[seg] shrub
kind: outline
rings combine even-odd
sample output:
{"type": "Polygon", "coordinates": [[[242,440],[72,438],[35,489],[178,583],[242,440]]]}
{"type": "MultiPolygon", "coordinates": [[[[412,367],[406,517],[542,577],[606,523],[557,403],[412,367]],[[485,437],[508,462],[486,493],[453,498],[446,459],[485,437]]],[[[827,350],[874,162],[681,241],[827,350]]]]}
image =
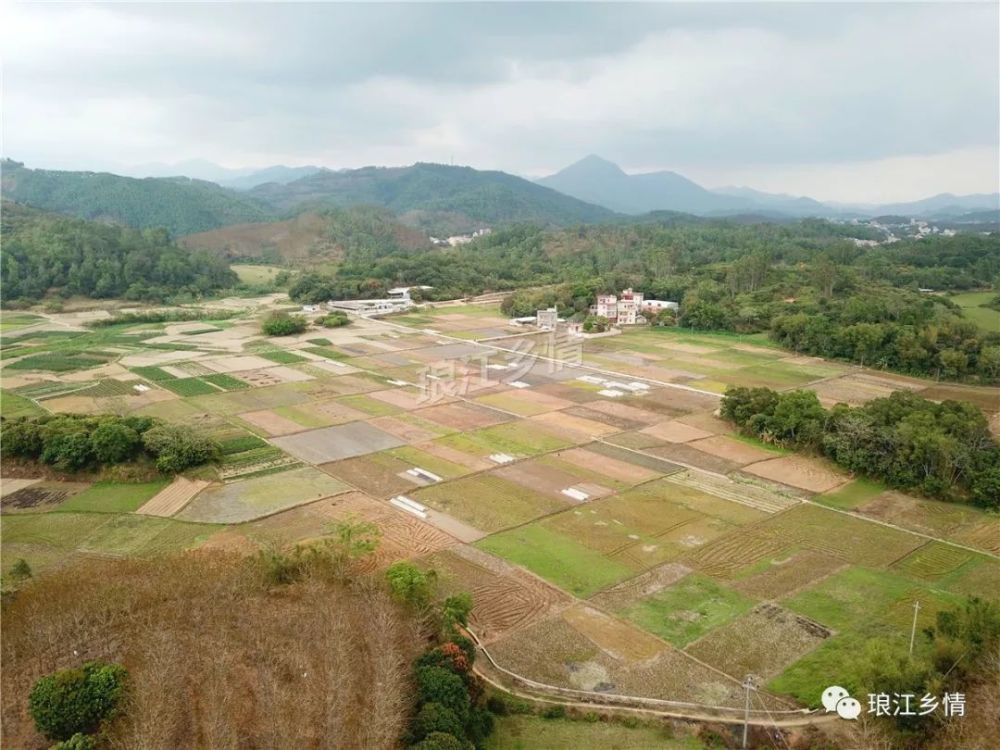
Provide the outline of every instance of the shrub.
{"type": "Polygon", "coordinates": [[[95,662],[87,662],[82,667],[63,670],[38,679],[29,696],[29,709],[39,731],[51,739],[67,740],[79,733],[88,734],[97,730],[102,722],[111,718],[115,715],[124,692],[127,672],[121,665],[95,662]]]}
{"type": "Polygon", "coordinates": [[[437,703],[451,710],[463,724],[468,718],[470,709],[470,699],[464,682],[461,677],[442,667],[433,666],[419,667],[416,671],[416,678],[419,700],[424,703],[437,703]]]}
{"type": "Polygon", "coordinates": [[[339,311],[335,311],[315,321],[321,326],[329,328],[341,327],[349,324],[350,320],[346,313],[339,311]]]}
{"type": "Polygon", "coordinates": [[[486,706],[489,711],[498,716],[507,716],[510,712],[509,707],[502,697],[494,695],[488,698],[486,702],[486,706]]]}
{"type": "Polygon", "coordinates": [[[12,580],[16,582],[20,582],[32,577],[32,571],[27,561],[22,558],[18,558],[12,566],[9,572],[9,575],[12,580]]]}
{"type": "Polygon", "coordinates": [[[69,738],[52,746],[51,750],[97,750],[97,739],[92,735],[88,735],[80,733],[76,733],[69,738]]]}
{"type": "Polygon", "coordinates": [[[453,735],[440,732],[434,732],[417,744],[410,746],[415,750],[466,750],[466,745],[460,740],[453,735]]]}
{"type": "Polygon", "coordinates": [[[473,605],[472,599],[470,594],[466,592],[450,596],[445,599],[442,605],[442,609],[445,631],[453,631],[456,625],[466,626],[468,623],[468,618],[473,605]]]}
{"type": "Polygon", "coordinates": [[[12,421],[5,424],[3,429],[2,450],[4,455],[28,458],[38,458],[44,448],[42,426],[35,421],[26,419],[12,421]]]}
{"type": "Polygon", "coordinates": [[[549,719],[560,719],[564,718],[566,714],[565,707],[561,705],[554,705],[546,708],[541,712],[542,718],[549,719]]]}
{"type": "Polygon", "coordinates": [[[264,318],[261,324],[261,332],[268,336],[287,336],[297,334],[306,330],[308,322],[304,317],[297,315],[293,315],[283,312],[272,312],[264,318]]]}
{"type": "Polygon", "coordinates": [[[468,673],[470,665],[464,651],[457,645],[453,643],[446,643],[436,648],[428,651],[419,657],[416,663],[417,668],[424,667],[442,667],[456,674],[463,675],[468,673]]]}
{"type": "Polygon", "coordinates": [[[428,702],[423,705],[418,712],[413,722],[412,733],[415,740],[421,740],[434,733],[445,733],[460,737],[465,735],[463,724],[452,710],[438,703],[428,702]]]}
{"type": "Polygon", "coordinates": [[[219,451],[218,444],[210,438],[198,434],[190,427],[183,425],[168,425],[164,424],[149,429],[143,435],[142,441],[144,446],[156,459],[156,468],[165,473],[177,473],[189,467],[205,463],[217,458],[219,451]]]}
{"type": "Polygon", "coordinates": [[[470,666],[475,663],[476,654],[475,645],[472,640],[464,636],[457,634],[453,634],[450,640],[463,651],[470,666]]]}

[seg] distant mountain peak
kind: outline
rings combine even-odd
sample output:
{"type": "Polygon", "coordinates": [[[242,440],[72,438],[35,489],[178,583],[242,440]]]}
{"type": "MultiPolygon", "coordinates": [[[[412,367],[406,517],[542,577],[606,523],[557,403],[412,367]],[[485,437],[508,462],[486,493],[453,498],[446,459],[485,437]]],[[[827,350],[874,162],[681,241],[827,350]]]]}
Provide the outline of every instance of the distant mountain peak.
{"type": "Polygon", "coordinates": [[[556,174],[561,174],[586,173],[594,177],[610,177],[617,178],[627,176],[625,172],[616,164],[595,154],[590,154],[565,168],[556,174]]]}

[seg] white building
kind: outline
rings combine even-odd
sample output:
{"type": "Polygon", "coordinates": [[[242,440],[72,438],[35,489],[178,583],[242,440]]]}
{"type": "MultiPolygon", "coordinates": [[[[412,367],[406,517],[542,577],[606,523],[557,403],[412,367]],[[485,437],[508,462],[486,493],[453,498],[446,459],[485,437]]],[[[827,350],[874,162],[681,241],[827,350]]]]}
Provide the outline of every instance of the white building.
{"type": "Polygon", "coordinates": [[[421,285],[415,286],[398,287],[390,289],[387,292],[388,298],[392,300],[410,301],[411,297],[411,290],[416,289],[423,291],[433,289],[432,286],[421,285]]]}
{"type": "Polygon", "coordinates": [[[679,311],[679,306],[678,302],[649,299],[642,302],[642,310],[657,313],[664,310],[668,310],[679,311]]]}
{"type": "Polygon", "coordinates": [[[551,307],[546,309],[541,309],[536,311],[536,325],[540,328],[554,329],[559,321],[557,307],[551,307]]]}
{"type": "Polygon", "coordinates": [[[634,291],[629,288],[622,291],[620,297],[615,295],[598,295],[595,305],[591,306],[590,312],[595,315],[607,318],[614,325],[635,325],[638,321],[644,300],[643,293],[634,291]]]}

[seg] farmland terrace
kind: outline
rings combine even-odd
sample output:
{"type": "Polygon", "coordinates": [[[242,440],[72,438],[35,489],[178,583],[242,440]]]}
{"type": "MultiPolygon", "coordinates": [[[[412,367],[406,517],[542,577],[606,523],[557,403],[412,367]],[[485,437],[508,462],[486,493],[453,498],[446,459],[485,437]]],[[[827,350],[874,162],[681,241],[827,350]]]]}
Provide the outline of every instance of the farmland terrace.
{"type": "Polygon", "coordinates": [[[3,416],[48,412],[137,413],[198,426],[222,444],[222,462],[167,483],[70,482],[31,476],[6,479],[2,489],[3,566],[23,557],[37,572],[87,555],[150,556],[166,551],[212,547],[252,551],[267,545],[289,545],[322,537],[340,519],[364,519],[378,525],[383,537],[372,567],[408,557],[437,570],[445,591],[470,591],[474,599],[471,627],[499,666],[531,681],[569,690],[739,708],[744,700],[740,682],[747,672],[763,677],[759,709],[776,712],[816,706],[823,687],[848,680],[854,650],[874,636],[908,640],[914,602],[920,601],[920,627],[966,595],[1000,587],[1000,528],[997,518],[971,508],[913,497],[848,475],[834,465],[742,438],[713,414],[727,384],[813,389],[824,403],[860,403],[904,387],[933,399],[960,395],[995,410],[988,391],[946,386],[789,354],[757,338],[650,329],[587,341],[581,349],[546,334],[514,336],[495,305],[445,306],[387,320],[356,319],[348,327],[263,339],[255,320],[279,301],[267,297],[247,304],[240,316],[216,320],[87,328],[79,315],[4,316],[3,416]]]}

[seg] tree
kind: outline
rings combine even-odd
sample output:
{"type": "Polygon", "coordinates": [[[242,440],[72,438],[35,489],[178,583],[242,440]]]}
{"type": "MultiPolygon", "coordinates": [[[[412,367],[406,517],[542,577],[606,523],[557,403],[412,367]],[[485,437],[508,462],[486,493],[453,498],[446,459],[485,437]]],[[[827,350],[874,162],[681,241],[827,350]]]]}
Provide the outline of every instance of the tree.
{"type": "Polygon", "coordinates": [[[983,472],[974,482],[972,486],[972,493],[973,501],[980,506],[995,510],[1000,510],[1000,466],[996,466],[983,472]]]}
{"type": "Polygon", "coordinates": [[[584,319],[582,327],[585,332],[601,333],[607,331],[610,325],[610,321],[605,316],[589,315],[584,319]]]}
{"type": "Polygon", "coordinates": [[[385,573],[391,592],[397,599],[414,608],[420,610],[426,609],[429,604],[433,590],[434,575],[423,571],[410,562],[404,561],[399,561],[389,566],[385,573]]]}
{"type": "Polygon", "coordinates": [[[437,703],[452,711],[463,725],[469,716],[470,704],[470,697],[463,679],[446,668],[434,666],[417,667],[416,674],[416,681],[419,700],[424,703],[437,703]]]}
{"type": "Polygon", "coordinates": [[[144,446],[156,459],[156,468],[165,473],[178,473],[189,467],[199,465],[216,459],[220,448],[215,441],[185,425],[163,424],[151,428],[143,434],[142,441],[144,446]]]}
{"type": "Polygon", "coordinates": [[[465,732],[463,724],[452,710],[436,702],[428,702],[423,704],[414,719],[411,732],[415,740],[421,740],[436,732],[449,734],[458,737],[464,736],[465,732]]]}
{"type": "Polygon", "coordinates": [[[291,315],[285,312],[275,311],[267,315],[261,323],[261,332],[268,336],[289,336],[304,332],[309,324],[305,317],[298,315],[291,315]]]}
{"type": "Polygon", "coordinates": [[[29,710],[40,732],[51,739],[66,740],[78,733],[87,734],[95,732],[103,722],[113,717],[117,711],[126,686],[127,672],[122,665],[94,661],[85,663],[82,667],[63,670],[38,679],[29,696],[29,710]]]}
{"type": "Polygon", "coordinates": [[[118,422],[108,421],[97,426],[90,435],[90,446],[96,459],[102,464],[115,464],[122,463],[133,457],[141,446],[140,438],[137,432],[129,426],[118,422]]]}
{"type": "Polygon", "coordinates": [[[449,631],[453,630],[456,624],[464,626],[468,625],[468,617],[472,608],[472,597],[468,592],[463,592],[458,594],[447,597],[442,604],[442,611],[445,630],[449,631]]]}

